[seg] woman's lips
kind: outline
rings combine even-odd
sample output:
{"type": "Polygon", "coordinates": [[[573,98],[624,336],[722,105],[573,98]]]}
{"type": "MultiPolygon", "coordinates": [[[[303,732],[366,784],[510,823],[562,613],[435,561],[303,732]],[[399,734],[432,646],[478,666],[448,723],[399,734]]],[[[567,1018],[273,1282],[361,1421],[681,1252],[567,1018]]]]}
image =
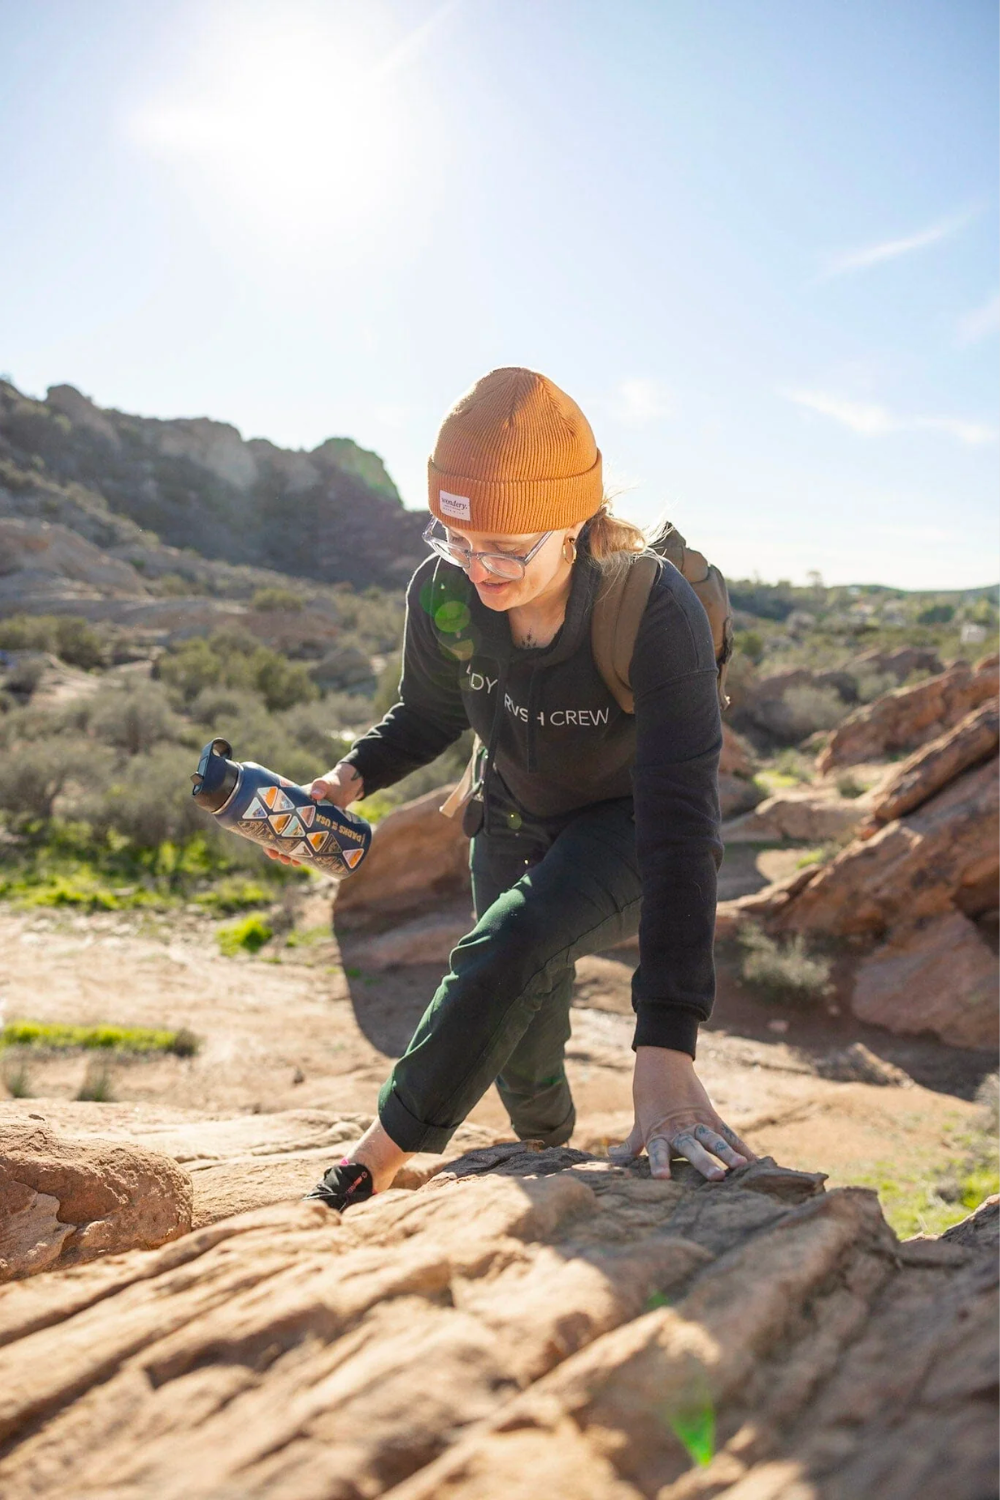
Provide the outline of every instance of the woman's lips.
{"type": "Polygon", "coordinates": [[[507,581],[495,583],[488,583],[484,581],[479,582],[475,585],[478,589],[489,594],[494,595],[508,588],[511,584],[507,581]]]}

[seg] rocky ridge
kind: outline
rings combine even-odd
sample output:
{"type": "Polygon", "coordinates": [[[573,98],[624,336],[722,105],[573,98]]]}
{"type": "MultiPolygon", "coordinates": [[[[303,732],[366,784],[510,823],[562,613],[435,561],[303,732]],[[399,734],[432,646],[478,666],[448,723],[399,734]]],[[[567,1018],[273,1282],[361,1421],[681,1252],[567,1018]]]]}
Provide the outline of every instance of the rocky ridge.
{"type": "Polygon", "coordinates": [[[957,1046],[996,1047],[998,847],[998,726],[995,657],[975,669],[959,668],[879,701],[843,727],[839,756],[915,742],[919,747],[889,773],[867,801],[857,835],[825,865],[808,867],[750,896],[719,904],[717,931],[722,938],[735,933],[742,921],[755,920],[773,934],[793,934],[852,943],[865,953],[857,965],[851,1007],[859,1018],[905,1033],[929,1032],[957,1046]],[[951,726],[930,738],[941,721],[951,726]]]}
{"type": "Polygon", "coordinates": [[[245,441],[232,425],[203,418],[160,421],[98,407],[70,385],[50,387],[45,401],[31,399],[8,382],[0,382],[0,516],[62,525],[104,551],[124,550],[136,562],[147,547],[155,553],[159,542],[231,564],[253,566],[320,581],[402,588],[420,556],[421,515],[406,511],[378,456],[345,439],[330,439],[309,453],[286,451],[263,439],[245,441]]]}
{"type": "Polygon", "coordinates": [[[42,1275],[0,1291],[0,1485],[7,1499],[324,1499],[551,1496],[556,1500],[692,1500],[716,1496],[768,1500],[982,1500],[995,1481],[995,1201],[940,1240],[899,1243],[884,1222],[874,1194],[853,1188],[824,1194],[821,1177],[762,1161],[718,1184],[697,1183],[685,1167],[668,1183],[569,1148],[539,1152],[518,1144],[470,1151],[417,1191],[392,1190],[340,1216],[312,1203],[285,1203],[230,1218],[159,1248],[42,1275]]]}

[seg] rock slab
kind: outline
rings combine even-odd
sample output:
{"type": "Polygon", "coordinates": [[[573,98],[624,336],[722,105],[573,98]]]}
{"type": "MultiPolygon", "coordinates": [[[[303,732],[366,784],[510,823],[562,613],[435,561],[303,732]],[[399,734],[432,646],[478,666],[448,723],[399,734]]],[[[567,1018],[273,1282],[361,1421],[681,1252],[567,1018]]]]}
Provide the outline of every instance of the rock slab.
{"type": "Polygon", "coordinates": [[[56,1266],[78,1265],[102,1255],[134,1249],[157,1247],[186,1233],[192,1224],[192,1187],[188,1175],[169,1157],[129,1144],[55,1135],[42,1120],[29,1118],[21,1122],[5,1119],[0,1154],[0,1281],[19,1279],[56,1266]]]}
{"type": "Polygon", "coordinates": [[[310,1204],[283,1205],[230,1219],[157,1249],[0,1290],[0,1489],[7,1500],[350,1500],[391,1495],[392,1500],[691,1500],[731,1494],[734,1500],[979,1500],[993,1492],[996,1465],[995,1378],[996,1215],[953,1240],[898,1245],[869,1191],[822,1192],[821,1178],[760,1162],[717,1185],[659,1181],[568,1149],[535,1153],[518,1144],[473,1152],[417,1192],[389,1192],[340,1216],[310,1204]]]}

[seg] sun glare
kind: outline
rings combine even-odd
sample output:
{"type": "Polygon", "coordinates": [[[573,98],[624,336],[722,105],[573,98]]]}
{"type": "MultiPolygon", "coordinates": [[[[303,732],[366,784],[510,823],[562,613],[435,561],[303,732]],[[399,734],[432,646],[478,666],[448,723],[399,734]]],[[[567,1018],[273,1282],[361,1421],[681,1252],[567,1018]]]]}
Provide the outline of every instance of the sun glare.
{"type": "MultiPolygon", "coordinates": [[[[417,149],[418,123],[403,77],[429,20],[399,41],[365,30],[357,7],[302,11],[290,5],[276,21],[273,16],[248,20],[237,11],[227,29],[212,32],[199,48],[193,74],[141,109],[132,121],[140,142],[183,172],[208,181],[211,189],[251,212],[262,228],[278,229],[284,237],[341,230],[378,215],[404,190],[409,160],[417,149]]],[[[450,5],[428,17],[432,24],[450,5]]]]}

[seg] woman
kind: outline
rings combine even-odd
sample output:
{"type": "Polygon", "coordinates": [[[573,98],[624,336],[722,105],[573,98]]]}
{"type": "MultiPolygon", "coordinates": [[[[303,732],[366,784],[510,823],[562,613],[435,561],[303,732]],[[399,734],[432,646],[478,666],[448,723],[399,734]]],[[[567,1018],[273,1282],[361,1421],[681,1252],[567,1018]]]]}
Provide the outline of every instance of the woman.
{"type": "Polygon", "coordinates": [[[631,669],[635,714],[622,712],[593,664],[590,613],[606,572],[644,545],[639,529],[611,516],[603,494],[601,456],[586,418],[569,396],[540,374],[517,368],[496,370],[477,383],[444,419],[429,466],[430,555],[409,583],[400,700],[311,791],[344,807],[432,761],[471,724],[482,742],[478,793],[465,808],[477,924],[451,954],[450,969],[379,1097],[378,1118],[348,1157],[328,1171],[311,1195],[339,1209],[382,1190],[415,1151],[439,1151],[494,1080],[518,1137],[556,1145],[569,1140],[576,1118],[563,1064],[575,960],[639,935],[640,964],[633,979],[635,1128],[613,1155],[621,1162],[648,1151],[653,1177],[669,1177],[671,1153],[683,1156],[710,1180],[752,1159],[752,1152],[717,1115],[693,1068],[697,1030],[712,1008],[716,874],[721,853],[716,779],[721,737],[714,653],[707,617],[689,584],[668,564],[660,570],[638,633],[631,669]]]}

